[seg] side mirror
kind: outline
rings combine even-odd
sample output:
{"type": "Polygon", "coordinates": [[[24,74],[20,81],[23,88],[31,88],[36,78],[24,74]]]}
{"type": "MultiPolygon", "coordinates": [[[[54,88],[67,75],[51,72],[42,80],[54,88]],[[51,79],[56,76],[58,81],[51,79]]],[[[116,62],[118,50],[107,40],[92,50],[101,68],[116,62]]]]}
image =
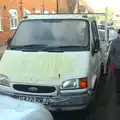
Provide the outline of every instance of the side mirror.
{"type": "Polygon", "coordinates": [[[95,45],[98,50],[100,49],[100,43],[99,38],[96,43],[96,45],[95,45]]]}
{"type": "Polygon", "coordinates": [[[7,42],[8,46],[11,42],[12,40],[12,38],[9,38],[7,42]]]}
{"type": "Polygon", "coordinates": [[[99,51],[92,46],[92,48],[91,52],[92,56],[95,56],[93,55],[99,51]]]}
{"type": "Polygon", "coordinates": [[[94,50],[95,50],[93,46],[92,47],[91,53],[93,57],[95,53],[94,54],[94,50]]]}

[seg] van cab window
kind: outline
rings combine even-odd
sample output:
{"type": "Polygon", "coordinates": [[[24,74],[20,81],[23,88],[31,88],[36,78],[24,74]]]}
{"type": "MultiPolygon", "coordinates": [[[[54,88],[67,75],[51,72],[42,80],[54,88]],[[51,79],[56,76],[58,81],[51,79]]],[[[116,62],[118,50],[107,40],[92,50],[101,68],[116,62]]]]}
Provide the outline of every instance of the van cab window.
{"type": "Polygon", "coordinates": [[[20,46],[37,44],[38,45],[44,44],[45,45],[74,45],[87,46],[89,41],[88,26],[88,22],[85,20],[81,20],[59,19],[46,19],[42,20],[26,20],[22,22],[21,23],[18,28],[16,32],[13,37],[11,44],[13,46],[20,46]]]}
{"type": "Polygon", "coordinates": [[[99,41],[100,43],[99,38],[96,22],[95,21],[92,21],[91,25],[92,29],[93,40],[95,49],[99,49],[98,46],[99,41]]]}

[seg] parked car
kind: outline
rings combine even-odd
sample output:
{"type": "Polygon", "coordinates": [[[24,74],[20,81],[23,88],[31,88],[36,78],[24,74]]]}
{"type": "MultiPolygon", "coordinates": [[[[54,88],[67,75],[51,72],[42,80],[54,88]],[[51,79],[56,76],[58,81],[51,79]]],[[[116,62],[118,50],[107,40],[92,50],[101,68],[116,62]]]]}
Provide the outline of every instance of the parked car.
{"type": "Polygon", "coordinates": [[[53,120],[53,118],[51,114],[48,110],[46,110],[44,106],[41,104],[38,105],[38,104],[25,101],[19,100],[6,96],[0,95],[0,120],[53,120]]]}
{"type": "Polygon", "coordinates": [[[19,25],[17,30],[12,38],[8,40],[8,46],[3,55],[0,62],[0,92],[4,94],[8,95],[17,99],[23,100],[40,103],[44,104],[48,110],[55,111],[59,110],[63,111],[68,110],[82,110],[87,108],[93,102],[96,92],[100,78],[102,64],[101,63],[100,38],[97,27],[96,21],[96,17],[92,16],[85,16],[74,14],[62,14],[56,15],[28,15],[28,18],[22,21],[19,25]]]}
{"type": "Polygon", "coordinates": [[[105,25],[103,24],[98,24],[97,27],[98,25],[98,29],[105,30],[105,25]]]}

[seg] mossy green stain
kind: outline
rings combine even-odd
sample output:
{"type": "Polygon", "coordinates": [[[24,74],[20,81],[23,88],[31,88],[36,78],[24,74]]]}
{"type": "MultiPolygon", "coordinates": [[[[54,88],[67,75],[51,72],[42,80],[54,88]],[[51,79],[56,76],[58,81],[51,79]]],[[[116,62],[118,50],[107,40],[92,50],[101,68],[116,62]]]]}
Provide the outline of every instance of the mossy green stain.
{"type": "Polygon", "coordinates": [[[59,73],[61,76],[61,78],[65,76],[73,73],[74,71],[75,66],[75,62],[74,58],[70,55],[62,54],[52,54],[48,53],[42,54],[32,54],[28,53],[23,55],[22,54],[18,55],[19,54],[11,54],[11,58],[9,59],[9,63],[7,60],[6,62],[4,61],[2,62],[5,62],[3,68],[6,72],[8,71],[10,75],[13,72],[11,68],[13,68],[15,72],[14,74],[20,74],[22,76],[32,76],[37,77],[37,76],[41,78],[57,77],[59,73]]]}
{"type": "Polygon", "coordinates": [[[68,55],[62,54],[44,54],[42,55],[38,56],[40,55],[34,56],[34,57],[30,55],[30,56],[28,55],[27,57],[26,64],[22,65],[24,67],[24,71],[28,71],[27,70],[30,72],[27,72],[38,76],[39,74],[42,77],[47,77],[58,76],[56,75],[61,74],[61,76],[64,76],[70,74],[74,71],[74,61],[72,57],[68,55]]]}

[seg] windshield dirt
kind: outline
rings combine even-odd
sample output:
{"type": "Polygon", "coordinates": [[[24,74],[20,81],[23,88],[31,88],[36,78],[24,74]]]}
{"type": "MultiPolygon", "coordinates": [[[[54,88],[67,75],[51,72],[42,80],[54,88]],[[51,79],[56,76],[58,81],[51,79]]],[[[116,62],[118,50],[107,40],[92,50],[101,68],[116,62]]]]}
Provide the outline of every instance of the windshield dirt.
{"type": "Polygon", "coordinates": [[[31,20],[23,21],[18,28],[12,40],[11,45],[14,46],[35,45],[33,44],[38,45],[61,45],[59,46],[66,45],[74,45],[87,46],[88,44],[88,38],[89,40],[88,31],[88,22],[84,20],[64,20],[54,19],[50,20],[51,19],[47,20],[31,20]]]}

